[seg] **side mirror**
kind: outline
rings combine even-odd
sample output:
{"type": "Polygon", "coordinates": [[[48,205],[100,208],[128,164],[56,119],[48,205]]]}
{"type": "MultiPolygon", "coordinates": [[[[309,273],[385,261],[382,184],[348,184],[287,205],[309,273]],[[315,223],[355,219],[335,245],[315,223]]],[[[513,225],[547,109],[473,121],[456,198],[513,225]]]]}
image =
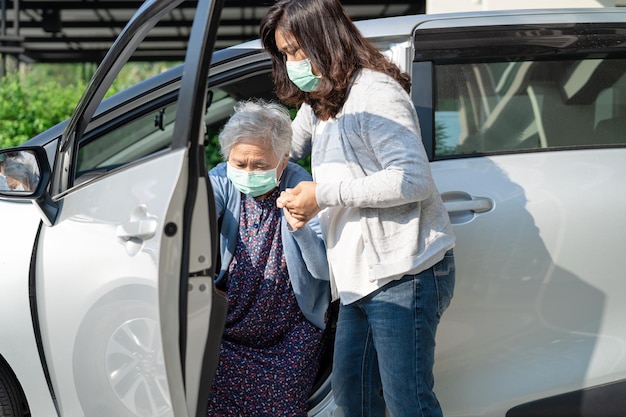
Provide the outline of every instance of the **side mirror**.
{"type": "Polygon", "coordinates": [[[41,177],[39,165],[34,151],[30,150],[13,150],[9,149],[0,151],[0,195],[11,197],[28,197],[34,194],[41,177]]]}
{"type": "Polygon", "coordinates": [[[47,190],[52,173],[46,152],[43,147],[23,147],[0,150],[0,199],[20,201],[29,200],[33,202],[41,212],[45,223],[51,225],[56,218],[58,207],[57,203],[53,202],[47,190]]]}

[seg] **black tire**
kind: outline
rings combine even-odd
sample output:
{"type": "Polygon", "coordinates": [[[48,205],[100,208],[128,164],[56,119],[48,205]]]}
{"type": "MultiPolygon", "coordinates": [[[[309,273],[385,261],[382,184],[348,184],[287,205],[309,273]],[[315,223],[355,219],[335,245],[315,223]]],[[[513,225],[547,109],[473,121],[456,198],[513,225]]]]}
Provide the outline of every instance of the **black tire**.
{"type": "Polygon", "coordinates": [[[0,357],[0,417],[29,417],[30,415],[29,408],[24,393],[15,376],[4,360],[0,357]]]}

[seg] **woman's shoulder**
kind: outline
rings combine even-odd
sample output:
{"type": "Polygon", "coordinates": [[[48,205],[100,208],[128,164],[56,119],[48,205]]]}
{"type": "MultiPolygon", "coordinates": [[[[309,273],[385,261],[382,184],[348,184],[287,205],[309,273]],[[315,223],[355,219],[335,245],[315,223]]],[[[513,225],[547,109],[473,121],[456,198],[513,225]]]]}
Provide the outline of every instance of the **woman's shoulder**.
{"type": "Polygon", "coordinates": [[[354,82],[350,90],[350,98],[353,103],[357,105],[373,100],[380,102],[406,94],[401,85],[393,78],[387,74],[379,71],[368,69],[362,69],[356,77],[354,82]]]}
{"type": "Polygon", "coordinates": [[[359,86],[362,88],[369,88],[372,84],[376,84],[380,83],[385,84],[391,83],[396,85],[400,88],[402,88],[398,82],[394,78],[387,74],[383,72],[367,68],[363,68],[355,78],[353,88],[359,86]]]}
{"type": "Polygon", "coordinates": [[[214,187],[218,186],[222,187],[228,182],[227,175],[227,162],[220,162],[208,171],[208,175],[214,187]]]}
{"type": "Polygon", "coordinates": [[[226,162],[221,162],[219,163],[209,170],[209,175],[212,176],[226,176],[226,162]]]}
{"type": "Polygon", "coordinates": [[[382,72],[369,69],[362,69],[356,78],[350,90],[349,95],[344,106],[344,114],[360,114],[366,112],[374,112],[378,114],[387,114],[392,111],[389,107],[390,103],[404,103],[409,104],[411,100],[410,97],[398,82],[390,76],[382,72]]]}

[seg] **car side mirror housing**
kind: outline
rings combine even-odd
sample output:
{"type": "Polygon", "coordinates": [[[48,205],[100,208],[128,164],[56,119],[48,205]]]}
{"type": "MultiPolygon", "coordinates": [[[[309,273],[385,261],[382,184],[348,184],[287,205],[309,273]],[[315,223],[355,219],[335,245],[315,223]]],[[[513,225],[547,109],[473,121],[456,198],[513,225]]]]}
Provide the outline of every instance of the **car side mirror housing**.
{"type": "Polygon", "coordinates": [[[52,174],[46,151],[43,147],[32,146],[28,147],[11,148],[0,150],[0,199],[18,201],[31,200],[40,211],[44,222],[49,225],[54,224],[58,211],[58,204],[51,199],[48,188],[52,174]]]}

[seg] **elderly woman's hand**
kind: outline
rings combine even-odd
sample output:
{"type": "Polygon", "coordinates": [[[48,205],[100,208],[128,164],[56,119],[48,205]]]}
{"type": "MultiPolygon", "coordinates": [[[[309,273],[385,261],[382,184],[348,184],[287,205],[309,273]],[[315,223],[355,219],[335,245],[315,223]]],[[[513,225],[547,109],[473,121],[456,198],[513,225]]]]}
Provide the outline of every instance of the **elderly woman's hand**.
{"type": "Polygon", "coordinates": [[[295,219],[289,212],[287,208],[283,207],[282,209],[290,231],[292,231],[296,230],[304,225],[304,223],[295,219]]]}
{"type": "Polygon", "coordinates": [[[297,229],[303,226],[320,211],[319,207],[316,200],[316,182],[305,181],[300,183],[294,188],[283,191],[277,201],[277,206],[286,209],[289,214],[287,220],[293,229],[297,229]]]}

